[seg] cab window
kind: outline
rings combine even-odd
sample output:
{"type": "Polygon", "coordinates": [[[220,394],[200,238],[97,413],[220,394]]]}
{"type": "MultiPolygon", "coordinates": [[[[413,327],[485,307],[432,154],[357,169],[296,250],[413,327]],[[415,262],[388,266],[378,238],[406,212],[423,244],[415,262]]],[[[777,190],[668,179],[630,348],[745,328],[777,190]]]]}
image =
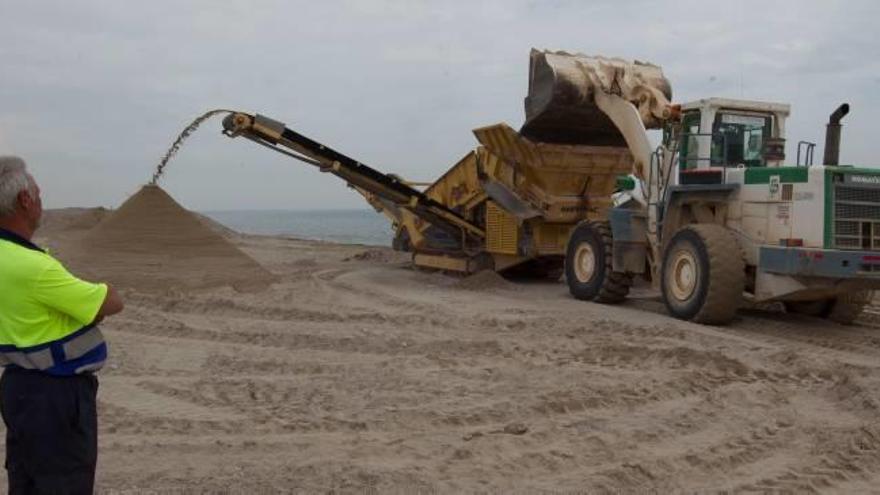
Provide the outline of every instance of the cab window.
{"type": "Polygon", "coordinates": [[[679,155],[681,169],[689,169],[698,167],[698,135],[700,132],[700,112],[686,112],[682,118],[682,138],[681,147],[679,155]]]}
{"type": "Polygon", "coordinates": [[[711,156],[711,164],[721,166],[737,166],[742,165],[748,167],[764,165],[763,150],[765,139],[770,137],[772,121],[771,116],[750,115],[727,112],[721,110],[716,116],[713,126],[713,134],[711,156]]]}

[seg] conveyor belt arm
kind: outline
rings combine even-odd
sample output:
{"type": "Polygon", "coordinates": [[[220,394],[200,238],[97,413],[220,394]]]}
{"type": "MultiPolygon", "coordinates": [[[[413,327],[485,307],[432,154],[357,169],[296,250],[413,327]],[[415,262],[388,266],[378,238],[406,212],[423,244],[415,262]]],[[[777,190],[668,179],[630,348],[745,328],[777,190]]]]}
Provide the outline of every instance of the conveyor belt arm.
{"type": "Polygon", "coordinates": [[[350,185],[363,189],[408,210],[428,222],[446,230],[454,235],[464,234],[468,236],[480,238],[485,237],[484,230],[470,222],[457,213],[392,175],[382,173],[372,168],[288,128],[282,123],[258,114],[232,113],[223,120],[224,134],[230,137],[242,136],[281,153],[313,165],[344,180],[350,185]]]}

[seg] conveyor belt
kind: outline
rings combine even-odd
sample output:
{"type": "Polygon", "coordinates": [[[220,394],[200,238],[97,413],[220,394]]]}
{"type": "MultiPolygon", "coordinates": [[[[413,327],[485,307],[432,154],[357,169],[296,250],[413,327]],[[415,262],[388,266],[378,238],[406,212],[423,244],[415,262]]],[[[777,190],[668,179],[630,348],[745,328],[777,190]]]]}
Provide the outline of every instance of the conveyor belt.
{"type": "Polygon", "coordinates": [[[286,125],[261,115],[251,115],[243,113],[233,113],[223,120],[224,134],[231,137],[243,136],[269,148],[318,167],[323,171],[336,175],[351,185],[359,187],[395,204],[407,209],[426,221],[457,236],[485,237],[483,229],[473,224],[454,211],[427,196],[422,192],[401,181],[393,175],[383,173],[286,127],[286,125]]]}

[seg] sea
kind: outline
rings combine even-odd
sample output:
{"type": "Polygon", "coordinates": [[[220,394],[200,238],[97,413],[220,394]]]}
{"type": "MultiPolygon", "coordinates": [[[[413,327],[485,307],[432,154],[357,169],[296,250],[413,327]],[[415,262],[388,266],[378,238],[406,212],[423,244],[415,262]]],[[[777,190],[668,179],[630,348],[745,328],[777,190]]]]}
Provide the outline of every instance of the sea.
{"type": "Polygon", "coordinates": [[[383,215],[372,210],[358,209],[349,210],[241,210],[205,211],[201,213],[229,228],[242,233],[252,234],[288,236],[303,239],[319,240],[344,244],[357,244],[381,246],[390,246],[393,235],[390,221],[383,215]]]}

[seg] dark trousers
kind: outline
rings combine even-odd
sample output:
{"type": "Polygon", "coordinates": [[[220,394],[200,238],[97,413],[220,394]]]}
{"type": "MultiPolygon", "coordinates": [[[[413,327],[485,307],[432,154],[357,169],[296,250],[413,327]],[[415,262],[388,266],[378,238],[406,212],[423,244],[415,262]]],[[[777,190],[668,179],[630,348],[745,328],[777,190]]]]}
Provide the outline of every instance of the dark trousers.
{"type": "Polygon", "coordinates": [[[96,408],[97,380],[91,373],[68,377],[57,377],[35,371],[7,368],[0,379],[0,412],[7,429],[6,442],[6,466],[9,483],[9,494],[92,494],[97,456],[97,415],[96,408]]]}

